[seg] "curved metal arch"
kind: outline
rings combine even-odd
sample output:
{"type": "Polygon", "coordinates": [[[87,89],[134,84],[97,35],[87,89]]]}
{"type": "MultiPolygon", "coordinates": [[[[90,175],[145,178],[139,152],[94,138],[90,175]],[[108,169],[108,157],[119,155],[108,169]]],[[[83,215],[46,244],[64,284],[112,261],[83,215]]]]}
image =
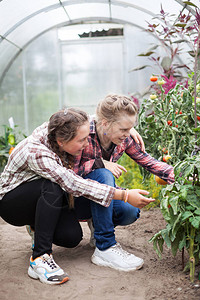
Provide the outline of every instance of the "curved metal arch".
{"type": "MultiPolygon", "coordinates": [[[[104,0],[89,0],[85,1],[81,0],[74,0],[72,1],[59,1],[61,2],[50,6],[47,6],[27,16],[21,20],[8,30],[4,35],[0,37],[0,42],[5,38],[13,31],[18,27],[24,23],[31,18],[37,15],[46,11],[50,11],[58,8],[62,6],[69,20],[70,21],[71,21],[70,17],[65,8],[67,6],[89,3],[101,3],[108,4],[109,6],[110,15],[110,19],[112,19],[112,15],[111,10],[112,12],[111,6],[113,5],[125,7],[130,7],[139,10],[148,14],[152,16],[156,15],[152,12],[144,8],[137,5],[122,1],[112,0],[114,1],[104,0]]],[[[187,9],[193,14],[195,14],[195,13],[194,9],[190,6],[186,4],[181,0],[174,0],[177,2],[182,6],[187,9]]]]}
{"type": "MultiPolygon", "coordinates": [[[[76,25],[87,23],[93,21],[99,22],[99,23],[103,22],[110,23],[123,24],[123,25],[127,24],[142,30],[145,30],[145,28],[140,26],[140,25],[120,19],[116,18],[112,18],[112,19],[104,17],[92,17],[94,18],[88,17],[89,18],[79,19],[74,19],[72,22],[71,20],[69,21],[63,22],[59,24],[53,26],[41,32],[36,36],[27,42],[22,49],[20,48],[18,52],[14,55],[8,63],[0,78],[0,86],[7,72],[11,66],[14,61],[24,49],[28,47],[34,40],[38,38],[45,33],[53,29],[63,27],[63,26],[76,25]]],[[[151,32],[148,33],[151,34],[151,32]]]]}
{"type": "MultiPolygon", "coordinates": [[[[125,7],[130,7],[144,12],[152,16],[155,16],[155,14],[148,10],[139,6],[126,2],[113,0],[114,1],[100,0],[89,0],[85,1],[81,0],[74,0],[72,1],[63,1],[57,4],[51,5],[52,6],[47,6],[27,16],[18,22],[13,26],[1,37],[0,41],[5,38],[11,33],[18,27],[30,19],[41,13],[57,9],[58,8],[61,6],[64,8],[67,6],[75,5],[79,4],[92,3],[100,3],[107,4],[107,6],[110,2],[110,6],[113,5],[125,7]]],[[[65,12],[69,20],[69,22],[73,22],[72,21],[69,15],[65,9],[65,12]]],[[[111,12],[111,8],[110,11],[110,19],[112,19],[111,12]]]]}
{"type": "Polygon", "coordinates": [[[142,30],[144,30],[146,29],[142,27],[137,24],[130,22],[125,21],[120,19],[113,19],[102,17],[95,18],[87,17],[89,18],[79,19],[74,19],[73,21],[69,21],[63,22],[59,24],[53,26],[41,32],[36,36],[27,42],[23,47],[24,48],[19,48],[19,51],[11,58],[3,72],[0,78],[0,86],[7,72],[15,60],[21,53],[26,48],[36,39],[38,38],[45,33],[53,29],[62,27],[64,26],[77,25],[86,23],[90,21],[98,21],[99,23],[104,22],[109,23],[124,24],[128,24],[132,26],[136,27],[142,30]]]}
{"type": "MultiPolygon", "coordinates": [[[[37,35],[26,43],[22,48],[17,45],[14,45],[19,49],[17,52],[10,60],[4,70],[0,78],[0,86],[2,82],[5,75],[10,67],[14,61],[23,50],[32,42],[40,36],[46,32],[54,28],[64,26],[83,23],[83,20],[86,21],[94,19],[96,21],[103,20],[103,18],[87,18],[87,17],[78,21],[79,20],[71,20],[69,15],[66,10],[65,7],[73,5],[88,3],[101,3],[109,5],[109,10],[110,16],[106,22],[111,22],[115,23],[114,19],[112,17],[112,12],[111,5],[115,5],[123,7],[131,7],[135,9],[137,9],[146,13],[152,16],[156,15],[150,11],[146,10],[146,9],[133,4],[129,4],[128,2],[119,1],[115,0],[112,1],[108,0],[89,0],[85,1],[81,0],[73,0],[68,1],[59,1],[61,2],[50,6],[47,6],[27,16],[18,22],[7,31],[4,35],[0,35],[0,44],[4,39],[9,43],[13,44],[12,40],[7,39],[7,36],[11,33],[17,28],[21,25],[23,24],[31,18],[32,18],[39,14],[56,9],[62,6],[65,12],[68,19],[68,21],[64,22],[63,25],[58,24],[51,27],[45,30],[40,32],[41,33],[37,35]]],[[[121,19],[120,22],[116,22],[123,24],[128,23],[133,26],[137,26],[138,25],[130,22],[126,22],[125,20],[121,19]]]]}
{"type": "Polygon", "coordinates": [[[195,11],[190,5],[188,5],[181,0],[175,0],[176,2],[182,6],[184,7],[182,8],[185,8],[190,11],[194,16],[196,12],[195,11]]]}
{"type": "MultiPolygon", "coordinates": [[[[114,0],[113,1],[107,0],[86,0],[88,1],[79,0],[69,1],[60,1],[60,3],[49,6],[37,11],[26,17],[21,20],[8,30],[4,35],[5,36],[0,36],[0,43],[4,39],[13,44],[9,39],[8,41],[7,36],[17,28],[31,18],[45,11],[50,11],[58,8],[62,6],[68,18],[68,21],[55,25],[41,32],[33,38],[31,39],[21,48],[17,45],[14,45],[19,49],[17,53],[11,58],[3,72],[0,78],[0,86],[2,82],[5,75],[14,61],[23,50],[32,42],[40,36],[46,32],[59,27],[85,23],[89,21],[105,22],[110,23],[128,24],[135,27],[139,28],[143,30],[144,28],[138,25],[133,22],[128,22],[123,19],[112,19],[112,11],[111,6],[114,5],[124,7],[130,7],[139,10],[148,14],[155,17],[155,14],[148,10],[139,6],[126,2],[114,0]],[[93,18],[89,17],[78,19],[71,20],[65,8],[67,6],[81,4],[85,3],[105,3],[109,5],[110,16],[109,18],[101,17],[97,17],[93,18]]],[[[195,14],[195,11],[190,7],[184,3],[180,0],[174,0],[187,9],[191,11],[191,13],[195,14]]]]}

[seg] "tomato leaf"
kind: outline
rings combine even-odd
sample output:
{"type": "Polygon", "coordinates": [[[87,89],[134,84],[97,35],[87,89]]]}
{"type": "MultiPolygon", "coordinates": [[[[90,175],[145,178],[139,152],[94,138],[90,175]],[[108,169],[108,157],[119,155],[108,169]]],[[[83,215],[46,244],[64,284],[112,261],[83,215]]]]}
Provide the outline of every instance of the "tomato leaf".
{"type": "Polygon", "coordinates": [[[181,217],[182,221],[184,221],[188,219],[192,216],[193,216],[193,213],[189,211],[185,211],[182,215],[182,219],[181,217]]]}
{"type": "Polygon", "coordinates": [[[200,225],[200,216],[196,216],[196,217],[191,218],[190,223],[191,221],[191,224],[194,228],[199,229],[200,225]]]}
{"type": "Polygon", "coordinates": [[[195,132],[199,132],[200,131],[200,127],[195,127],[197,128],[192,128],[192,131],[195,132]]]}
{"type": "Polygon", "coordinates": [[[172,247],[171,246],[171,242],[169,237],[169,233],[167,229],[168,228],[161,230],[161,234],[168,248],[172,247]]]}
{"type": "Polygon", "coordinates": [[[144,66],[137,67],[130,70],[129,69],[129,73],[135,71],[141,70],[147,67],[150,67],[150,65],[142,65],[144,66]]]}
{"type": "Polygon", "coordinates": [[[193,194],[188,194],[187,201],[190,205],[198,209],[200,206],[200,201],[197,197],[197,195],[193,194]]]}
{"type": "Polygon", "coordinates": [[[193,3],[189,1],[183,1],[183,3],[187,5],[196,7],[197,9],[197,6],[193,3]]]}
{"type": "Polygon", "coordinates": [[[199,208],[194,211],[194,212],[196,215],[200,215],[200,208],[199,208]]]}
{"type": "Polygon", "coordinates": [[[175,216],[177,213],[177,208],[178,204],[179,196],[176,196],[174,197],[169,200],[169,204],[170,204],[173,210],[175,216]]]}

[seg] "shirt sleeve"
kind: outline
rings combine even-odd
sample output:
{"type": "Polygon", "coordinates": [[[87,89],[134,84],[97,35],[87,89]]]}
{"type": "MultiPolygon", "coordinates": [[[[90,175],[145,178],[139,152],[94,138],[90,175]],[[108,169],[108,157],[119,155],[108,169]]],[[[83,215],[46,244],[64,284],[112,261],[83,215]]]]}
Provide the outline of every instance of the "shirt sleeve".
{"type": "Polygon", "coordinates": [[[71,170],[64,167],[58,163],[59,157],[56,161],[56,155],[47,150],[43,149],[42,151],[37,151],[35,152],[30,150],[28,160],[28,167],[34,172],[40,176],[50,180],[60,185],[62,189],[69,193],[73,194],[76,197],[83,196],[100,204],[103,206],[108,207],[113,199],[114,193],[115,188],[97,182],[89,179],[84,179],[77,175],[71,170]]]}
{"type": "Polygon", "coordinates": [[[172,166],[165,163],[157,160],[145,152],[142,152],[140,147],[130,136],[128,146],[125,151],[130,158],[131,158],[138,164],[144,168],[148,171],[166,181],[168,182],[166,183],[172,184],[174,181],[174,173],[173,168],[172,166]]]}

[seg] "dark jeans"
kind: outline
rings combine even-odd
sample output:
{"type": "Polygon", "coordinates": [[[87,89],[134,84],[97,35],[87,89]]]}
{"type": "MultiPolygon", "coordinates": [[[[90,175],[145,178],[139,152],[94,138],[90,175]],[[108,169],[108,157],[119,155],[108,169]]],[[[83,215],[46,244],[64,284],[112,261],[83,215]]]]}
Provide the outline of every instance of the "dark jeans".
{"type": "MultiPolygon", "coordinates": [[[[62,190],[59,185],[43,178],[41,179],[35,180],[28,182],[22,184],[13,190],[7,193],[0,202],[0,214],[3,219],[10,224],[17,226],[31,225],[35,230],[35,246],[33,252],[33,259],[45,253],[51,254],[52,250],[52,243],[53,243],[59,246],[70,248],[77,246],[82,239],[83,234],[75,210],[69,210],[67,200],[67,193],[62,190]]],[[[79,211],[79,215],[81,216],[81,211],[79,211]]]]}

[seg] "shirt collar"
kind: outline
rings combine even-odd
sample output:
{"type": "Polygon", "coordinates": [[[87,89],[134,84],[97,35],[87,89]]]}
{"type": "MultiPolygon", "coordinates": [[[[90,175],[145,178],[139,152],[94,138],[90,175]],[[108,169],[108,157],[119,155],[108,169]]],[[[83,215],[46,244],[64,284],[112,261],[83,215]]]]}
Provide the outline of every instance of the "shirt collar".
{"type": "Polygon", "coordinates": [[[94,134],[95,136],[96,132],[96,124],[95,120],[92,120],[90,123],[90,134],[94,134]]]}

